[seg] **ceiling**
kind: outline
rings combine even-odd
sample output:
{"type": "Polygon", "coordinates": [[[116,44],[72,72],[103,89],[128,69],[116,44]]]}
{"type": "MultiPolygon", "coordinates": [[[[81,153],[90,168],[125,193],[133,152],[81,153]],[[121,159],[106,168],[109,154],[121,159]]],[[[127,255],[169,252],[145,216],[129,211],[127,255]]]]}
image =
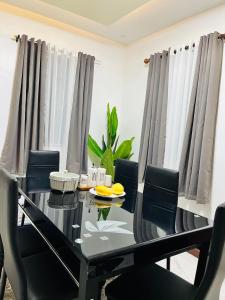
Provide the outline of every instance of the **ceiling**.
{"type": "Polygon", "coordinates": [[[144,0],[1,0],[3,2],[28,10],[75,27],[98,35],[107,38],[125,45],[129,44],[143,37],[158,31],[164,28],[172,25],[184,19],[195,15],[225,3],[225,0],[152,0],[148,1],[144,0]]]}
{"type": "Polygon", "coordinates": [[[40,0],[42,1],[65,10],[84,17],[105,25],[109,25],[115,22],[122,17],[149,1],[150,0],[90,0],[48,0],[40,0]]]}

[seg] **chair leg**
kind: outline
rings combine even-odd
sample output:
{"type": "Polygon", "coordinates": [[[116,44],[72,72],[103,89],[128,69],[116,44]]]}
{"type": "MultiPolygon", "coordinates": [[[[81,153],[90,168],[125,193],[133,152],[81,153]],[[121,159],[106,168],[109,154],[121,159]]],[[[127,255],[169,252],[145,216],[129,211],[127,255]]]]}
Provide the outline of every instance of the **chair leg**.
{"type": "Polygon", "coordinates": [[[2,269],[1,276],[0,291],[0,300],[3,300],[4,299],[5,289],[7,277],[6,273],[3,267],[2,269]]]}
{"type": "Polygon", "coordinates": [[[166,269],[170,271],[170,267],[171,259],[169,256],[166,260],[166,269]]]}
{"type": "MultiPolygon", "coordinates": [[[[24,226],[25,220],[25,215],[23,212],[21,220],[21,226],[24,226]]],[[[25,198],[23,206],[26,207],[30,206],[29,205],[29,204],[26,200],[25,198]]],[[[34,195],[35,194],[31,195],[32,196],[31,199],[32,200],[34,195]]]]}

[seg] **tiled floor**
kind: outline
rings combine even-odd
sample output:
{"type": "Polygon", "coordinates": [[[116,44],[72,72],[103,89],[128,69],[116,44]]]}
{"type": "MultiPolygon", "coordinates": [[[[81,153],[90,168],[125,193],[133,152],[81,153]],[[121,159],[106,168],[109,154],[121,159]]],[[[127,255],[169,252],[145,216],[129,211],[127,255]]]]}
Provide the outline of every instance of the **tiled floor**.
{"type": "Polygon", "coordinates": [[[10,286],[8,282],[7,282],[4,298],[4,300],[14,300],[14,299],[10,286]]]}

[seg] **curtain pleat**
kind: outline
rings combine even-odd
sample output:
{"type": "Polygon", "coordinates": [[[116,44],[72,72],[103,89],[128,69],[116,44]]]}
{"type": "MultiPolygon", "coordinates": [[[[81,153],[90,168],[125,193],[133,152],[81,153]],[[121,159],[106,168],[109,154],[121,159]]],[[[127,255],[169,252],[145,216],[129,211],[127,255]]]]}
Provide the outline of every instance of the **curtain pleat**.
{"type": "Polygon", "coordinates": [[[94,62],[95,58],[92,56],[84,54],[79,51],[78,57],[75,82],[74,95],[72,111],[70,125],[68,145],[67,162],[67,169],[71,171],[75,172],[79,174],[83,172],[87,172],[87,163],[88,159],[87,148],[87,141],[89,129],[91,108],[92,100],[93,80],[94,70],[94,62]]]}
{"type": "Polygon", "coordinates": [[[166,125],[167,99],[168,97],[168,72],[169,64],[168,51],[163,51],[163,53],[158,53],[151,55],[150,60],[148,76],[145,105],[142,128],[141,141],[140,145],[139,158],[139,181],[143,181],[145,174],[146,166],[150,164],[158,166],[163,166],[165,147],[166,125]]]}
{"type": "Polygon", "coordinates": [[[1,158],[1,163],[9,172],[23,176],[26,172],[29,151],[30,149],[35,150],[43,148],[44,140],[44,124],[43,120],[44,116],[44,97],[46,74],[46,67],[47,47],[45,41],[34,41],[34,39],[28,40],[27,36],[23,35],[19,42],[18,54],[12,96],[10,111],[6,136],[1,158]]]}
{"type": "Polygon", "coordinates": [[[192,46],[188,49],[184,49],[178,50],[175,54],[171,49],[170,54],[169,63],[169,74],[168,95],[167,116],[166,137],[166,141],[164,163],[164,167],[171,169],[179,170],[179,165],[183,142],[187,118],[194,73],[196,61],[198,46],[192,47],[192,46]]]}
{"type": "Polygon", "coordinates": [[[66,167],[67,151],[69,130],[74,90],[76,69],[76,58],[74,54],[59,50],[54,47],[52,49],[49,45],[48,50],[48,60],[46,82],[46,89],[45,93],[46,103],[45,128],[45,149],[60,151],[60,169],[64,170],[66,167]]]}
{"type": "Polygon", "coordinates": [[[223,52],[223,41],[218,38],[218,33],[214,33],[201,37],[199,46],[191,97],[183,145],[179,169],[180,171],[180,194],[189,199],[196,199],[198,203],[204,204],[208,202],[210,197],[212,175],[213,157],[215,133],[220,84],[223,52]]]}

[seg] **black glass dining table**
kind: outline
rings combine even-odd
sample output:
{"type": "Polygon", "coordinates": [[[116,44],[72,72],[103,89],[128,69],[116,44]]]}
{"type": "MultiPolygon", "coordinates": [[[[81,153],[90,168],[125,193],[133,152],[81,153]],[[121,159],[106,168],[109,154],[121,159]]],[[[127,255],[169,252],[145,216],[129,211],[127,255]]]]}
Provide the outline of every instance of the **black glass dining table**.
{"type": "Polygon", "coordinates": [[[107,279],[126,272],[143,264],[153,263],[171,256],[196,248],[200,250],[198,265],[195,280],[195,285],[199,285],[204,273],[212,231],[212,222],[206,218],[178,207],[175,212],[151,205],[148,200],[143,198],[143,194],[139,192],[128,194],[123,198],[108,199],[96,197],[88,191],[77,191],[69,193],[62,193],[58,191],[39,191],[35,193],[29,194],[20,189],[18,203],[29,220],[42,237],[48,246],[54,253],[71,276],[75,283],[79,288],[79,300],[99,300],[101,287],[107,279]],[[76,262],[79,266],[79,272],[74,272],[72,266],[76,262]],[[62,255],[61,248],[67,249],[67,255],[62,255]],[[21,201],[22,197],[26,202],[21,201]]]}

